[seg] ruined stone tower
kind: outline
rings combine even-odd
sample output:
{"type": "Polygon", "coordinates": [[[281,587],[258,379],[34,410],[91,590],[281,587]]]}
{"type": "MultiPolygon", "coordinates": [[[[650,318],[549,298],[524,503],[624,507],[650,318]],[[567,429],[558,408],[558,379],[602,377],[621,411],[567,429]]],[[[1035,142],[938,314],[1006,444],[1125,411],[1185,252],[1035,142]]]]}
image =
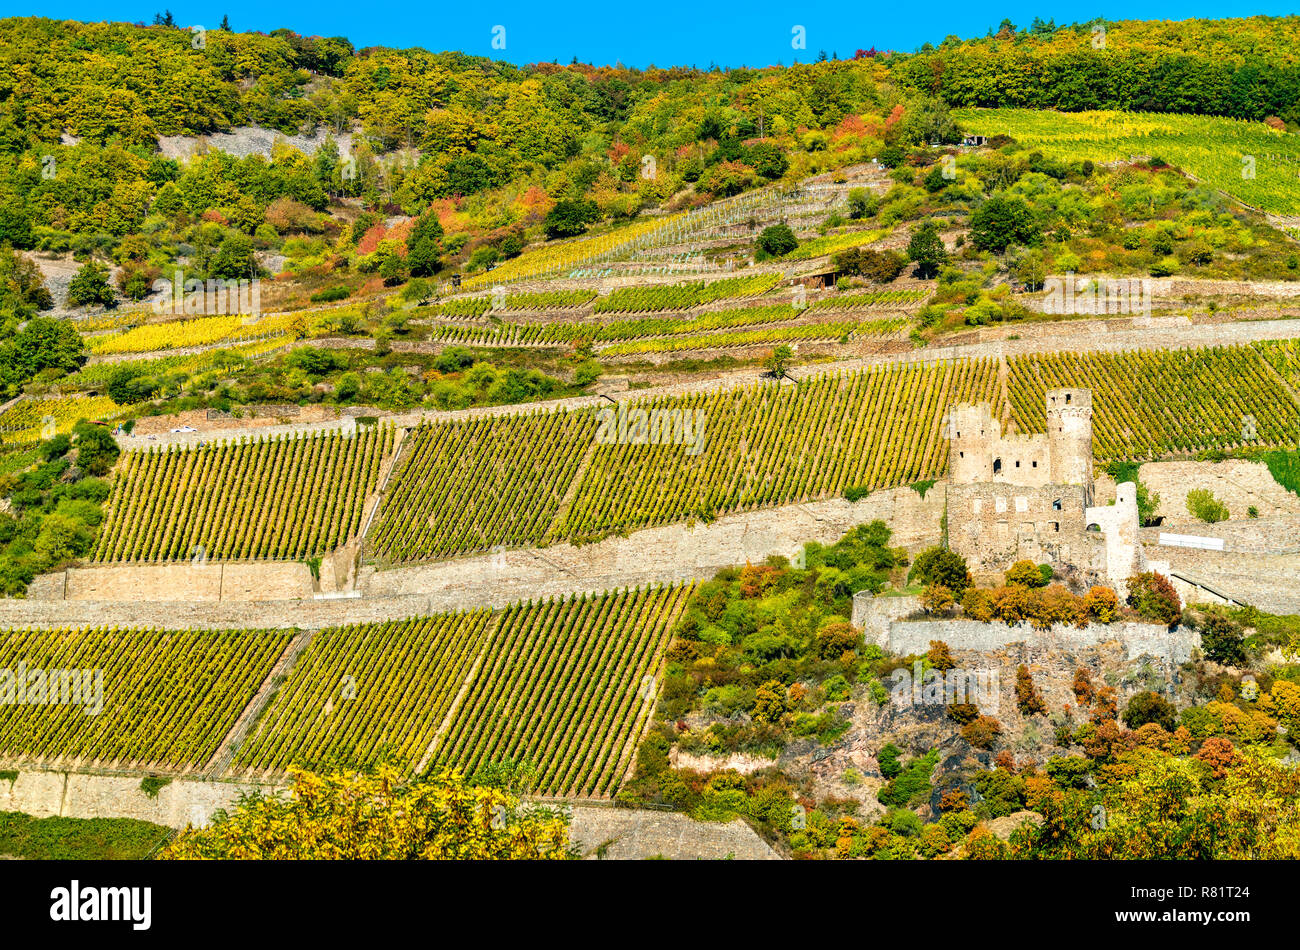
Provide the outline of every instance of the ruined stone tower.
{"type": "Polygon", "coordinates": [[[955,405],[949,413],[950,441],[949,480],[954,485],[1002,482],[1021,486],[1070,485],[1084,487],[1086,504],[1092,499],[1092,404],[1090,391],[1077,389],[1049,390],[1045,396],[1047,434],[1004,434],[988,403],[955,405]]]}
{"type": "Polygon", "coordinates": [[[1054,484],[1082,485],[1085,489],[1085,503],[1090,504],[1093,496],[1092,413],[1092,395],[1090,390],[1065,388],[1050,390],[1046,394],[1046,416],[1051,470],[1050,482],[1054,484]]]}
{"type": "Polygon", "coordinates": [[[1092,502],[1092,393],[1078,389],[1049,390],[1044,396],[1047,432],[1040,434],[1004,434],[988,403],[954,405],[949,415],[950,440],[949,483],[947,492],[949,541],[951,548],[966,557],[974,570],[1003,570],[1016,560],[1027,559],[1059,565],[1079,564],[1090,566],[1094,559],[1085,530],[1085,511],[1092,502]]]}

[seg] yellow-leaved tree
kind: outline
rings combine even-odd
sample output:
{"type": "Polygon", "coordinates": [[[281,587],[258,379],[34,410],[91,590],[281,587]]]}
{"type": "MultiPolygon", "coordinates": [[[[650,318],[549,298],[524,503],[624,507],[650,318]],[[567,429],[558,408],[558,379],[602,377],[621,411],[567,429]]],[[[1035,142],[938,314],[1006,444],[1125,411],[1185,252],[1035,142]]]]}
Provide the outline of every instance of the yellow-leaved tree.
{"type": "Polygon", "coordinates": [[[399,772],[386,764],[369,773],[341,772],[322,774],[292,769],[293,784],[289,794],[244,796],[230,812],[220,812],[207,828],[188,828],[159,854],[160,859],[347,860],[439,860],[564,859],[574,856],[568,842],[568,817],[554,808],[522,804],[501,789],[468,785],[457,771],[404,783],[399,772]]]}

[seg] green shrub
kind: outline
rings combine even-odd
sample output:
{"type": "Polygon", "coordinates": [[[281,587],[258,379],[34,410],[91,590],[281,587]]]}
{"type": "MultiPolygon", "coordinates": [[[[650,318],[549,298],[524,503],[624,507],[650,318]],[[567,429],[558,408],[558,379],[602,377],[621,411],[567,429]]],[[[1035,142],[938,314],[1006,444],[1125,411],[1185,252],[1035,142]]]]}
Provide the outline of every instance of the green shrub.
{"type": "Polygon", "coordinates": [[[1171,733],[1175,729],[1177,711],[1173,704],[1155,692],[1143,691],[1131,697],[1124,711],[1122,718],[1126,726],[1131,729],[1136,729],[1148,723],[1156,723],[1171,733]]]}
{"type": "Polygon", "coordinates": [[[1188,492],[1186,499],[1186,505],[1189,513],[1200,520],[1209,523],[1223,522],[1229,518],[1229,512],[1227,506],[1215,498],[1212,492],[1207,489],[1194,489],[1188,492]]]}
{"type": "Polygon", "coordinates": [[[871,489],[864,486],[855,486],[845,489],[844,496],[850,503],[855,503],[870,495],[871,489]]]}
{"type": "Polygon", "coordinates": [[[314,303],[320,303],[333,302],[345,299],[350,295],[349,289],[343,286],[333,286],[319,291],[311,295],[309,300],[314,303]]]}

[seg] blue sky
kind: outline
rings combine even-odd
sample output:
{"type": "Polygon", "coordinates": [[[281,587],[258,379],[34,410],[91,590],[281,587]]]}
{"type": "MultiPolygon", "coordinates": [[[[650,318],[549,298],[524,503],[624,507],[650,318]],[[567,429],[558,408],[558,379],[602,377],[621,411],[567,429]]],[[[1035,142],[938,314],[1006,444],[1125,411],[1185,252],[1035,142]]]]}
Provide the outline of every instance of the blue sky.
{"type": "Polygon", "coordinates": [[[625,0],[598,4],[584,0],[570,4],[492,0],[451,4],[395,0],[381,3],[229,0],[44,0],[40,3],[0,0],[0,13],[91,20],[150,21],[156,8],[169,6],[180,24],[213,27],[228,13],[234,29],[267,31],[283,25],[305,34],[345,35],[357,45],[419,46],[434,50],[454,49],[520,63],[578,58],[598,65],[620,61],[626,65],[762,65],[814,59],[821,48],[847,58],[859,47],[911,51],[927,40],[937,43],[950,33],[965,37],[983,34],[1005,16],[1023,27],[1036,15],[1066,23],[1102,16],[1114,19],[1172,19],[1300,12],[1298,4],[1265,1],[1238,6],[1194,0],[1177,3],[1134,0],[1088,4],[1014,1],[993,5],[945,0],[922,2],[812,4],[755,0],[723,3],[674,0],[625,0]],[[797,25],[806,29],[806,50],[792,49],[792,30],[797,25]],[[493,27],[504,27],[505,49],[493,49],[493,27]]]}

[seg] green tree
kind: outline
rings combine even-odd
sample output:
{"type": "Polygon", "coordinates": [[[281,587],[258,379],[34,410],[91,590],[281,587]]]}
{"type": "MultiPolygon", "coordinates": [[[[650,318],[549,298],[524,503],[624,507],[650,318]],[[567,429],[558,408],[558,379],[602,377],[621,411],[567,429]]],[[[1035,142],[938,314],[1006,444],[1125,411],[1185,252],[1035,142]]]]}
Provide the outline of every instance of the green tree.
{"type": "Polygon", "coordinates": [[[1041,239],[1041,230],[1031,209],[1021,198],[995,194],[972,213],[970,223],[972,241],[978,249],[1001,253],[1011,244],[1032,245],[1039,243],[1041,239]]]}
{"type": "Polygon", "coordinates": [[[1226,505],[1217,499],[1209,489],[1194,489],[1188,492],[1186,499],[1186,505],[1189,512],[1202,521],[1209,523],[1215,523],[1229,519],[1229,511],[1226,505]]]}
{"type": "Polygon", "coordinates": [[[83,473],[96,476],[106,475],[117,461],[121,450],[108,428],[88,422],[80,422],[73,429],[73,443],[77,453],[77,464],[83,473]]]}
{"type": "Polygon", "coordinates": [[[781,344],[773,349],[763,364],[770,375],[778,379],[784,376],[794,355],[793,349],[788,344],[781,344]]]}
{"type": "Polygon", "coordinates": [[[543,224],[547,237],[551,239],[574,236],[584,233],[599,214],[595,202],[586,199],[559,201],[546,215],[543,224]]]}
{"type": "Polygon", "coordinates": [[[1123,721],[1128,728],[1135,730],[1148,723],[1156,723],[1169,732],[1173,732],[1176,727],[1177,711],[1175,705],[1153,691],[1143,691],[1133,695],[1128,702],[1122,716],[1123,721]]]}
{"type": "Polygon", "coordinates": [[[1202,649],[1207,659],[1220,663],[1237,666],[1242,665],[1246,659],[1243,644],[1243,635],[1241,625],[1220,611],[1211,610],[1206,613],[1200,625],[1202,649]]]}
{"type": "Polygon", "coordinates": [[[909,243],[907,254],[909,260],[916,264],[916,276],[926,279],[934,277],[943,263],[947,262],[947,253],[939,233],[937,224],[932,221],[925,221],[916,228],[909,243]]]}
{"type": "Polygon", "coordinates": [[[407,262],[412,276],[419,277],[431,276],[437,272],[440,266],[439,255],[441,251],[441,241],[444,231],[436,215],[430,212],[417,219],[407,242],[407,262]]]}
{"type": "Polygon", "coordinates": [[[87,306],[98,304],[110,307],[116,305],[116,295],[109,282],[109,273],[108,268],[91,259],[80,268],[70,283],[67,296],[68,304],[76,306],[87,306]]]}
{"type": "Polygon", "coordinates": [[[244,234],[233,233],[224,239],[208,267],[208,276],[228,280],[248,280],[260,276],[262,268],[257,264],[252,240],[244,234]]]}
{"type": "Polygon", "coordinates": [[[10,386],[20,385],[44,370],[54,369],[67,373],[76,371],[87,359],[84,343],[74,324],[66,320],[47,317],[33,317],[11,338],[0,344],[0,379],[10,386]]]}
{"type": "Polygon", "coordinates": [[[972,582],[965,559],[958,554],[946,548],[936,546],[927,549],[917,556],[909,573],[908,583],[921,583],[925,585],[941,585],[949,589],[955,598],[960,599],[972,582]]]}
{"type": "Polygon", "coordinates": [[[798,246],[798,241],[793,231],[786,224],[777,224],[766,227],[760,234],[756,242],[756,246],[759,252],[757,256],[760,260],[772,257],[781,257],[795,250],[798,246]]]}

